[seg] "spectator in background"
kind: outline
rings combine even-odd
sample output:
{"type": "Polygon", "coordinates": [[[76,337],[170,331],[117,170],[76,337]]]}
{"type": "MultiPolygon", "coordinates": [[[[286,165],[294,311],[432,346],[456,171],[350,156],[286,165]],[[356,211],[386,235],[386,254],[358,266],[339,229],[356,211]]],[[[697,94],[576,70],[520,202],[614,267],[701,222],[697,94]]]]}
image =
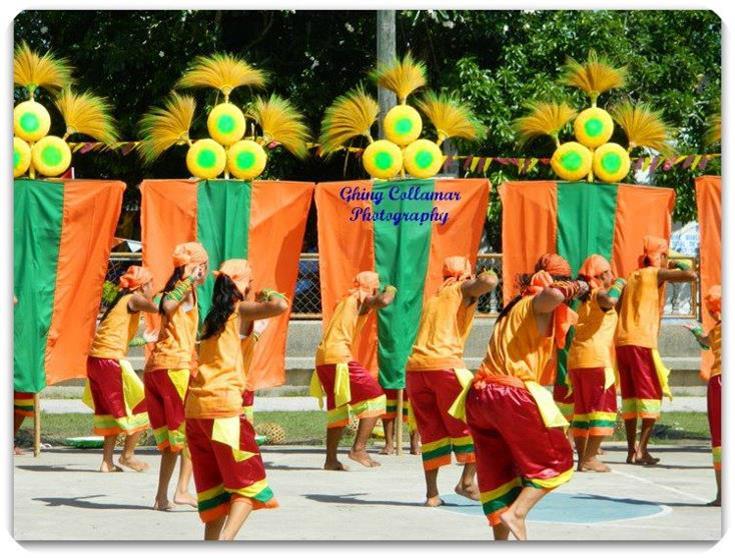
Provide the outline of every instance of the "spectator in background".
{"type": "MultiPolygon", "coordinates": [[[[699,242],[700,236],[699,229],[699,225],[697,221],[690,221],[676,231],[671,234],[670,252],[669,254],[670,258],[685,257],[697,258],[699,254],[699,242]]],[[[691,306],[691,287],[690,283],[671,283],[671,295],[667,297],[667,301],[665,307],[666,312],[673,314],[689,314],[693,310],[691,306]]]]}

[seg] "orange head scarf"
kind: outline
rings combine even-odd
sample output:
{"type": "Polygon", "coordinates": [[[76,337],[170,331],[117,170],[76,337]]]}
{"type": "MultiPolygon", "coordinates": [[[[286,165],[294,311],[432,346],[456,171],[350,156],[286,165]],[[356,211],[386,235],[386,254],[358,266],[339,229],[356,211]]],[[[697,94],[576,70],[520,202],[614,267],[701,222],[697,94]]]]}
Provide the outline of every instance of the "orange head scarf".
{"type": "Polygon", "coordinates": [[[534,270],[535,272],[544,271],[548,272],[551,276],[558,276],[571,277],[571,268],[568,262],[560,255],[553,253],[546,253],[540,257],[536,263],[534,270]]]}
{"type": "Polygon", "coordinates": [[[450,285],[454,283],[464,281],[472,277],[472,267],[469,259],[461,256],[446,257],[443,263],[442,274],[444,281],[444,286],[450,285]]]}
{"type": "Polygon", "coordinates": [[[594,254],[586,258],[579,270],[578,275],[585,279],[593,288],[598,288],[602,287],[602,281],[598,278],[606,272],[611,270],[611,265],[602,255],[594,254]]]}
{"type": "MultiPolygon", "coordinates": [[[[557,306],[553,313],[553,329],[555,345],[559,349],[565,348],[567,334],[570,328],[578,322],[578,315],[567,304],[563,303],[557,306]]],[[[547,271],[543,270],[539,270],[531,277],[530,284],[521,292],[525,296],[534,296],[542,292],[544,288],[551,286],[554,282],[552,275],[547,271]]],[[[564,263],[567,262],[561,258],[564,263]]]]}
{"type": "Polygon", "coordinates": [[[207,263],[208,259],[207,252],[201,244],[196,242],[188,242],[177,245],[173,254],[173,262],[175,267],[190,265],[198,265],[207,263]]]}
{"type": "Polygon", "coordinates": [[[721,285],[713,285],[708,291],[704,299],[707,310],[711,313],[717,315],[721,314],[721,285]]]}
{"type": "Polygon", "coordinates": [[[120,288],[131,290],[135,290],[139,288],[153,280],[152,274],[148,268],[140,266],[130,266],[126,271],[119,279],[119,284],[120,288]]]}
{"type": "Polygon", "coordinates": [[[372,296],[374,292],[379,286],[379,277],[377,273],[370,271],[362,271],[356,275],[353,281],[353,287],[349,292],[350,295],[356,295],[361,304],[368,296],[372,296]]]}
{"type": "Polygon", "coordinates": [[[244,294],[248,287],[252,278],[252,269],[248,261],[244,259],[232,259],[224,261],[219,269],[213,273],[217,277],[221,275],[224,275],[230,278],[235,284],[240,291],[240,292],[244,294]]]}
{"type": "Polygon", "coordinates": [[[643,255],[639,256],[639,267],[644,267],[644,260],[647,257],[653,267],[660,267],[662,258],[668,251],[668,243],[665,239],[649,235],[646,235],[643,240],[643,255]]]}

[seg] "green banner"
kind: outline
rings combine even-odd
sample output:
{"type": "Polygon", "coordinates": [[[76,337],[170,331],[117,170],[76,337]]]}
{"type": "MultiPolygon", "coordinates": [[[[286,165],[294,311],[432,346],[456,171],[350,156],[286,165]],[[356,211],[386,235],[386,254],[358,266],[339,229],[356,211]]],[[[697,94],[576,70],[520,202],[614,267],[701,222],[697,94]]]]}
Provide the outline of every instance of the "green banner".
{"type": "Polygon", "coordinates": [[[402,180],[398,181],[374,182],[372,191],[384,193],[382,201],[379,205],[372,204],[374,213],[383,212],[384,219],[379,219],[374,222],[375,271],[380,275],[381,286],[389,283],[398,289],[394,303],[378,311],[378,363],[380,384],[386,389],[400,389],[405,387],[405,368],[417,331],[421,314],[425,279],[429,257],[432,227],[430,222],[420,223],[410,217],[430,212],[435,204],[432,200],[415,199],[426,193],[434,193],[434,180],[402,180]],[[389,219],[388,215],[401,215],[399,222],[389,219]]]}
{"type": "Polygon", "coordinates": [[[251,183],[237,180],[204,180],[199,183],[197,191],[197,239],[205,248],[209,256],[210,273],[205,282],[197,289],[200,325],[204,320],[211,306],[212,293],[215,279],[211,272],[219,268],[222,263],[228,259],[248,257],[248,242],[250,222],[251,192],[251,183]]]}
{"type": "Polygon", "coordinates": [[[59,249],[62,232],[64,196],[64,182],[52,181],[19,179],[14,181],[14,296],[18,299],[14,309],[14,387],[16,391],[37,393],[46,386],[45,359],[48,333],[50,327],[54,302],[59,249]]]}

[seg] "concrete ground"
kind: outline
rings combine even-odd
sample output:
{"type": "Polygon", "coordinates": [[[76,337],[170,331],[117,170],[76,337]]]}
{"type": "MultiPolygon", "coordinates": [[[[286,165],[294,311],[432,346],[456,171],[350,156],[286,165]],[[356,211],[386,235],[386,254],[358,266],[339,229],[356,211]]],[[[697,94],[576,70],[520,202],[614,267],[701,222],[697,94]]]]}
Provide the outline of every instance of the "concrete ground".
{"type": "MultiPolygon", "coordinates": [[[[322,471],[322,448],[281,446],[264,448],[263,455],[271,485],[281,506],[277,509],[254,512],[238,538],[248,540],[489,540],[491,535],[478,504],[453,495],[453,486],[461,469],[455,466],[443,468],[440,474],[440,489],[449,505],[434,509],[422,508],[423,483],[419,456],[378,456],[383,466],[369,470],[356,465],[347,473],[322,471]]],[[[721,509],[704,506],[714,495],[714,484],[708,445],[657,446],[651,450],[662,459],[662,465],[650,468],[624,464],[624,446],[609,444],[604,458],[614,468],[611,474],[576,473],[570,482],[546,497],[532,513],[528,532],[533,539],[565,540],[717,540],[721,533],[721,509]]],[[[150,509],[157,480],[158,454],[153,450],[141,450],[139,455],[153,467],[145,473],[97,474],[101,450],[53,449],[44,451],[40,457],[21,456],[14,459],[14,537],[19,540],[176,540],[199,539],[203,531],[197,515],[191,508],[159,513],[150,509]]]]}

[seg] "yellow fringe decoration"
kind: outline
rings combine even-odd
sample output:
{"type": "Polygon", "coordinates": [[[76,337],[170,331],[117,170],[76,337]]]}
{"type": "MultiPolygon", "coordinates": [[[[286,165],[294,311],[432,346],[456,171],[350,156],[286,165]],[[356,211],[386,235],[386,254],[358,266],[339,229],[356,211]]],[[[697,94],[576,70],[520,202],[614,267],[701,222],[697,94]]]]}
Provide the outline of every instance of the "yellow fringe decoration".
{"type": "Polygon", "coordinates": [[[372,74],[379,86],[383,87],[395,93],[400,103],[404,105],[409,94],[426,84],[426,67],[424,63],[416,61],[412,58],[411,54],[407,53],[402,60],[396,59],[389,63],[380,64],[377,69],[372,74]]]}
{"type": "Polygon", "coordinates": [[[56,106],[60,112],[66,124],[66,132],[64,139],[73,134],[84,134],[108,145],[115,143],[118,139],[114,120],[110,113],[112,108],[107,100],[87,92],[76,94],[66,87],[55,101],[56,106]]]}
{"type": "Polygon", "coordinates": [[[627,74],[627,67],[615,68],[605,60],[598,57],[595,51],[591,49],[586,62],[580,63],[568,57],[564,67],[565,73],[562,79],[564,84],[581,89],[589,96],[593,106],[596,106],[596,102],[599,95],[609,90],[621,87],[625,85],[627,74]]]}
{"type": "Polygon", "coordinates": [[[163,108],[158,107],[154,108],[142,118],[139,125],[141,132],[142,141],[137,145],[142,158],[147,163],[151,163],[166,150],[175,145],[190,143],[189,132],[196,107],[194,97],[182,95],[173,92],[163,108]]]}
{"type": "Polygon", "coordinates": [[[260,126],[265,142],[275,141],[279,142],[289,151],[298,157],[304,159],[307,154],[307,143],[310,139],[309,131],[303,117],[293,106],[289,101],[275,94],[271,94],[270,98],[257,97],[247,112],[247,116],[255,121],[260,126]]]}
{"type": "Polygon", "coordinates": [[[266,83],[266,77],[263,71],[255,68],[243,60],[229,54],[220,53],[209,56],[200,56],[195,59],[189,68],[179,80],[176,85],[177,88],[210,87],[222,91],[226,102],[234,89],[241,86],[249,86],[255,88],[263,88],[266,83]]]}
{"type": "Polygon", "coordinates": [[[721,114],[712,114],[707,119],[707,123],[708,127],[706,131],[704,141],[706,146],[722,142],[721,141],[721,114]]]}
{"type": "Polygon", "coordinates": [[[361,85],[351,91],[337,98],[331,106],[325,111],[320,138],[323,154],[329,154],[344,146],[349,140],[357,136],[365,136],[372,143],[372,137],[369,130],[378,118],[379,108],[377,101],[364,90],[361,85]]]}
{"type": "Polygon", "coordinates": [[[52,90],[61,89],[71,84],[71,67],[66,58],[56,58],[52,53],[48,52],[42,56],[31,49],[24,40],[15,50],[13,63],[14,79],[14,85],[24,87],[29,93],[31,99],[33,99],[35,91],[39,86],[52,90]]]}
{"type": "Polygon", "coordinates": [[[675,152],[668,142],[671,137],[671,128],[664,122],[660,111],[653,111],[648,105],[641,103],[634,105],[630,101],[626,101],[613,108],[610,112],[613,118],[621,127],[627,136],[629,144],[628,152],[637,147],[644,147],[656,150],[665,156],[670,156],[675,152]]]}
{"type": "Polygon", "coordinates": [[[421,100],[416,103],[418,108],[426,115],[436,129],[438,137],[437,142],[440,146],[445,139],[452,137],[459,137],[464,139],[473,140],[484,134],[484,128],[472,118],[470,107],[455,97],[444,94],[437,94],[429,91],[421,100]]]}
{"type": "Polygon", "coordinates": [[[514,120],[513,127],[520,145],[524,145],[536,137],[545,135],[552,136],[558,145],[558,134],[567,124],[577,116],[577,111],[564,102],[560,103],[554,102],[532,102],[527,105],[530,110],[529,114],[514,120]]]}

